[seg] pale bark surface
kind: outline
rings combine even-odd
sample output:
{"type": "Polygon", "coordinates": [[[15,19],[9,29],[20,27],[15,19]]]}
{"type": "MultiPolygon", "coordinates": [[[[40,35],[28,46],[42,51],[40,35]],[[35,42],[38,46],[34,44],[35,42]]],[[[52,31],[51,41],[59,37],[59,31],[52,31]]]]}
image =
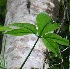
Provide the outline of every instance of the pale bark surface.
{"type": "MultiPolygon", "coordinates": [[[[53,18],[55,20],[58,13],[58,9],[59,7],[58,2],[59,4],[58,0],[30,0],[31,2],[30,11],[30,15],[27,8],[27,0],[6,0],[8,1],[7,4],[7,13],[5,23],[5,25],[7,25],[14,22],[23,22],[21,23],[26,22],[28,22],[34,24],[36,24],[36,20],[34,19],[36,19],[36,15],[41,12],[45,11],[49,13],[53,18]]],[[[9,35],[8,34],[6,38],[5,35],[3,41],[3,46],[5,42],[5,38],[6,40],[6,55],[7,69],[14,69],[19,68],[21,64],[22,64],[29,52],[33,46],[37,38],[35,35],[31,34],[29,35],[17,37],[9,35]]],[[[31,69],[32,67],[34,68],[43,69],[43,64],[44,66],[44,68],[45,69],[47,69],[49,66],[48,61],[48,57],[45,64],[46,65],[44,65],[44,61],[45,57],[44,53],[46,50],[46,48],[43,43],[41,39],[40,38],[36,46],[31,55],[24,66],[23,69],[31,69]]]]}

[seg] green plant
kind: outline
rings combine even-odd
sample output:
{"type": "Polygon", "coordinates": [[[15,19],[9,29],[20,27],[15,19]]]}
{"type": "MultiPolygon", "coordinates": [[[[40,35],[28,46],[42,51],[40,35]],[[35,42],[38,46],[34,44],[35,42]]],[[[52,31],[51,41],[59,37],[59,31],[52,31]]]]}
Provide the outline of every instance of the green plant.
{"type": "Polygon", "coordinates": [[[5,68],[3,60],[0,54],[0,68],[5,69],[6,69],[6,66],[5,68]]]}
{"type": "Polygon", "coordinates": [[[68,46],[69,45],[69,41],[64,38],[63,38],[60,36],[56,34],[52,33],[52,32],[60,27],[60,25],[55,22],[53,22],[53,21],[49,15],[45,12],[42,12],[38,14],[36,18],[37,25],[35,25],[28,23],[15,23],[8,25],[8,27],[4,26],[0,26],[0,32],[1,30],[3,34],[9,34],[15,36],[21,36],[30,34],[34,34],[38,37],[33,47],[29,53],[25,60],[21,66],[20,69],[22,69],[22,68],[26,62],[33,50],[37,43],[40,38],[41,38],[45,46],[56,55],[60,58],[62,58],[60,52],[59,45],[58,44],[64,45],[68,46]],[[10,28],[9,27],[11,26],[18,27],[16,29],[10,28]]]}

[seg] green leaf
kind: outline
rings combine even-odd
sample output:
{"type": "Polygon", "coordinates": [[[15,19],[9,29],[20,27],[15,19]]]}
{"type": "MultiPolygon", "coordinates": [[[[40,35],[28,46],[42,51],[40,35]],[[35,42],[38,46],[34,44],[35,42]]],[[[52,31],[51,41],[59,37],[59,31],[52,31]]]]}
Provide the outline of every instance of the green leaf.
{"type": "Polygon", "coordinates": [[[12,23],[14,24],[10,24],[10,25],[19,27],[19,29],[24,29],[24,28],[29,30],[33,32],[33,34],[36,34],[37,33],[36,26],[32,24],[28,23],[12,23]]]}
{"type": "Polygon", "coordinates": [[[1,26],[0,24],[0,29],[1,33],[3,31],[10,31],[14,29],[4,26],[1,26]]]}
{"type": "Polygon", "coordinates": [[[47,13],[43,12],[42,11],[39,15],[38,13],[36,20],[37,20],[38,32],[39,36],[44,35],[46,35],[44,34],[55,30],[60,26],[56,23],[54,22],[53,22],[51,18],[47,13]]]}
{"type": "Polygon", "coordinates": [[[63,38],[60,36],[56,34],[52,33],[49,33],[45,35],[44,38],[47,38],[53,40],[53,41],[58,43],[62,45],[67,45],[68,47],[69,43],[69,40],[67,40],[64,38],[63,38]]]}
{"type": "Polygon", "coordinates": [[[9,31],[3,34],[9,34],[15,36],[21,36],[29,34],[30,34],[34,33],[28,29],[25,28],[21,29],[15,29],[11,31],[9,31]]]}
{"type": "Polygon", "coordinates": [[[51,18],[47,13],[43,12],[42,12],[38,14],[36,18],[38,29],[38,34],[41,35],[45,27],[48,23],[50,23],[51,18]]]}
{"type": "Polygon", "coordinates": [[[69,32],[70,30],[70,24],[69,26],[69,32]]]}
{"type": "Polygon", "coordinates": [[[42,38],[43,41],[46,47],[56,55],[59,55],[57,56],[61,57],[59,48],[58,44],[50,39],[46,38],[42,38]]]}
{"type": "Polygon", "coordinates": [[[42,35],[45,35],[47,33],[48,33],[57,29],[58,27],[59,29],[59,25],[57,23],[51,24],[53,23],[49,23],[48,26],[47,24],[42,33],[42,35]],[[45,34],[44,34],[44,33],[45,33],[45,34]]]}

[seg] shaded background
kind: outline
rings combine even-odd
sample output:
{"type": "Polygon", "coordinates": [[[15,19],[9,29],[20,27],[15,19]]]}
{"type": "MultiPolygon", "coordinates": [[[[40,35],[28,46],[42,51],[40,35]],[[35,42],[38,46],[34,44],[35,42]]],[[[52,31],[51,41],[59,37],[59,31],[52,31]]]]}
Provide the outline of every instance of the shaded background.
{"type": "MultiPolygon", "coordinates": [[[[0,25],[4,25],[6,12],[7,11],[6,8],[7,0],[0,0],[0,25]]],[[[0,33],[0,54],[1,52],[2,44],[2,40],[3,36],[1,32],[0,33]]]]}

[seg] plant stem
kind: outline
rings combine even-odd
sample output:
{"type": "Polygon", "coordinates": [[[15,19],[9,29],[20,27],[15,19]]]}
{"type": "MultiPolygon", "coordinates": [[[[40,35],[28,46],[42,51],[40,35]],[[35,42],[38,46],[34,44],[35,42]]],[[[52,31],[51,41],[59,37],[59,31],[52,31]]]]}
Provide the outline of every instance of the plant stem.
{"type": "Polygon", "coordinates": [[[38,37],[34,45],[26,58],[22,64],[20,68],[21,69],[22,69],[22,68],[31,54],[37,43],[39,39],[39,37],[38,37]]]}

